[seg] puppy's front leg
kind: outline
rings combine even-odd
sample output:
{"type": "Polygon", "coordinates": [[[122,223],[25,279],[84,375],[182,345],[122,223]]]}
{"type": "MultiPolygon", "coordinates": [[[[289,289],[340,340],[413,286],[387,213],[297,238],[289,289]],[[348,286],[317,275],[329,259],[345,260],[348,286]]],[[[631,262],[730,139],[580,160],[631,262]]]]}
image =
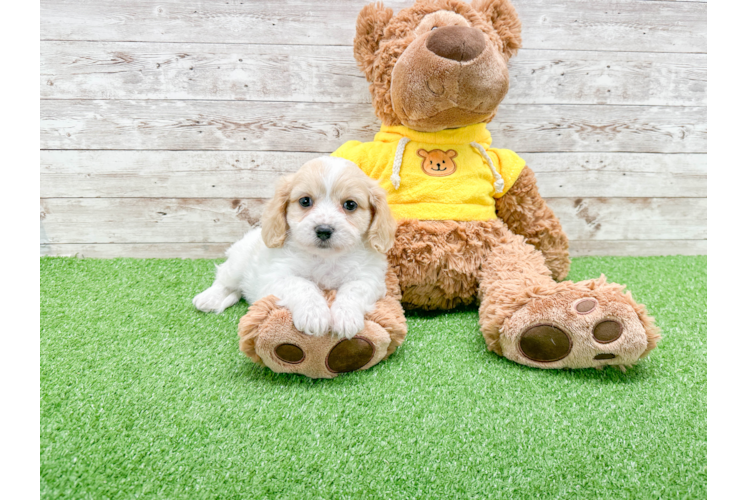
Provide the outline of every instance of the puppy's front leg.
{"type": "Polygon", "coordinates": [[[337,291],[336,298],[331,307],[332,323],[332,331],[345,338],[352,338],[364,328],[364,315],[375,308],[376,301],[385,296],[386,291],[384,280],[355,280],[344,284],[337,291]]]}
{"type": "Polygon", "coordinates": [[[297,329],[309,335],[320,336],[329,332],[331,320],[331,312],[321,291],[315,284],[301,277],[291,276],[280,279],[266,288],[267,293],[279,297],[278,305],[289,309],[292,314],[294,325],[297,329]]]}

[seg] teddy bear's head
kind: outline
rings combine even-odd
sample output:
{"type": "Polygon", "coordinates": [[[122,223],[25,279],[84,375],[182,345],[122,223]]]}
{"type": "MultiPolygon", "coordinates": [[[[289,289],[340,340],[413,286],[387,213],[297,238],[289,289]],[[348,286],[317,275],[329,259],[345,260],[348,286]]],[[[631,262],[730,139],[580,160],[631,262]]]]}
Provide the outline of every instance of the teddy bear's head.
{"type": "Polygon", "coordinates": [[[353,54],[369,82],[376,114],[385,125],[403,125],[419,131],[430,132],[490,121],[496,113],[499,104],[508,91],[507,61],[521,46],[521,24],[510,0],[475,0],[470,4],[456,0],[418,0],[412,7],[404,9],[394,16],[392,10],[379,3],[367,5],[358,15],[353,54]]]}

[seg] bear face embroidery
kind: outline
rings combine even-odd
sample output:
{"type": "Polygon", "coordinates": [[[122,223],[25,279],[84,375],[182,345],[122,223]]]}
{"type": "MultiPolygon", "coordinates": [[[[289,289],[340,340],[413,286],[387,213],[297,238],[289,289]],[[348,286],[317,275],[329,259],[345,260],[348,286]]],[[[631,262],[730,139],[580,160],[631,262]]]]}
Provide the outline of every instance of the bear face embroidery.
{"type": "Polygon", "coordinates": [[[436,177],[442,177],[452,175],[456,170],[456,165],[452,158],[457,157],[457,152],[453,150],[444,151],[439,149],[434,149],[428,152],[424,149],[419,149],[417,153],[420,157],[424,158],[421,167],[424,172],[428,175],[436,177]]]}

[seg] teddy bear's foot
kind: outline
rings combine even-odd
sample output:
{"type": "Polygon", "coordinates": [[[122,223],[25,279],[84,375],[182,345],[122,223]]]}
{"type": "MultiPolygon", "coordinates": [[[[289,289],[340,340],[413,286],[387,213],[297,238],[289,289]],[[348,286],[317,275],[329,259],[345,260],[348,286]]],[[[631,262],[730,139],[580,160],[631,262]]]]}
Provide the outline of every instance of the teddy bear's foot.
{"type": "Polygon", "coordinates": [[[506,320],[499,338],[500,354],[518,363],[539,368],[582,368],[618,365],[622,370],[632,365],[656,346],[659,337],[657,328],[642,306],[633,301],[630,294],[623,295],[621,285],[604,284],[604,280],[579,283],[581,289],[568,291],[532,300],[506,320]]]}
{"type": "Polygon", "coordinates": [[[405,335],[405,321],[398,303],[393,299],[382,299],[373,313],[367,316],[363,330],[351,339],[345,339],[329,333],[322,336],[311,336],[298,331],[294,326],[290,311],[276,306],[274,297],[265,297],[251,306],[249,312],[239,321],[240,349],[254,361],[278,373],[297,373],[313,378],[332,378],[341,373],[368,369],[383,360],[399,346],[405,335]],[[397,316],[398,309],[402,322],[397,316]]]}

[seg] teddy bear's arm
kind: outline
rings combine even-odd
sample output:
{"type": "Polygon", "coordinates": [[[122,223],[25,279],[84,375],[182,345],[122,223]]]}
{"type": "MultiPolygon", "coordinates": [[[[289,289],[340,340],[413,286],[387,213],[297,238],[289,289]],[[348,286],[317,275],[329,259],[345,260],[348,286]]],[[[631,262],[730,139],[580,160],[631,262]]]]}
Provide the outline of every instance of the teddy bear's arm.
{"type": "Polygon", "coordinates": [[[570,265],[568,246],[568,239],[561,226],[559,221],[538,192],[535,174],[529,167],[525,167],[515,183],[505,195],[496,200],[496,209],[498,217],[504,221],[512,232],[524,236],[527,241],[543,253],[547,267],[551,270],[554,280],[562,280],[567,276],[570,265]]]}

